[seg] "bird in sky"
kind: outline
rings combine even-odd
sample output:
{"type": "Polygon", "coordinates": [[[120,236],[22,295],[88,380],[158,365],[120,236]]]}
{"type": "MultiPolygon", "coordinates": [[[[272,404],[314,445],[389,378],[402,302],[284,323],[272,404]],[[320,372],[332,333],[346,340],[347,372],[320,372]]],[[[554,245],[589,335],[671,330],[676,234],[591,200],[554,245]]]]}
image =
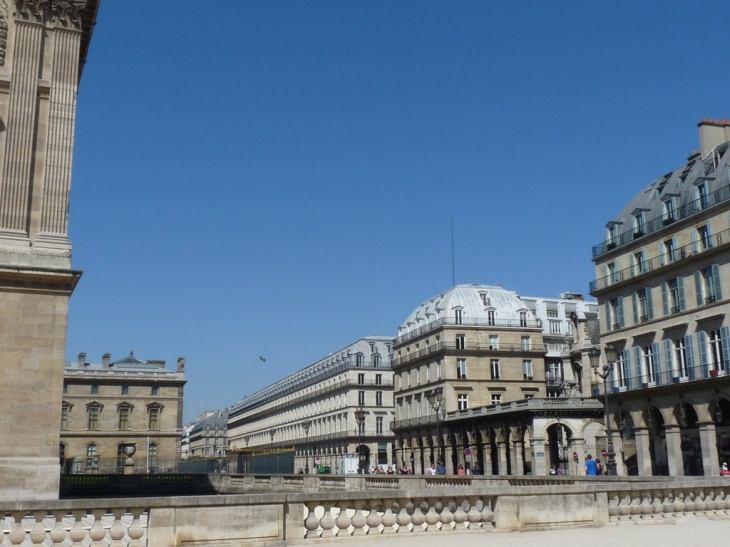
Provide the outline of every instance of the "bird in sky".
{"type": "Polygon", "coordinates": [[[259,356],[259,358],[262,362],[266,362],[266,360],[263,356],[259,356]]]}

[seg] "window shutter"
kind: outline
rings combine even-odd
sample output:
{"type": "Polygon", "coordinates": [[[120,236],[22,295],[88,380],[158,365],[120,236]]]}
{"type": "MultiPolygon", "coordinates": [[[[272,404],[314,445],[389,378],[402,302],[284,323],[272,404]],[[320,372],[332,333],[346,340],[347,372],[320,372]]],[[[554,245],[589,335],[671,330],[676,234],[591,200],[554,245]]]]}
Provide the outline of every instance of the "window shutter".
{"type": "Polygon", "coordinates": [[[630,271],[632,278],[635,274],[635,258],[633,254],[631,254],[630,257],[630,271]]]}
{"type": "Polygon", "coordinates": [[[605,304],[605,310],[606,330],[607,332],[612,330],[613,326],[612,325],[611,310],[610,301],[606,301],[605,304]]]}
{"type": "Polygon", "coordinates": [[[642,380],[641,382],[642,374],[642,358],[641,349],[639,346],[635,346],[634,349],[635,365],[637,384],[637,388],[641,386],[642,380]]]}
{"type": "Polygon", "coordinates": [[[721,328],[722,353],[723,365],[721,368],[726,371],[728,370],[728,365],[730,362],[730,328],[726,326],[721,328]]]}
{"type": "Polygon", "coordinates": [[[624,324],[623,303],[623,297],[618,296],[616,300],[617,304],[617,308],[618,322],[620,326],[620,327],[624,327],[625,322],[624,324]]]}
{"type": "Polygon", "coordinates": [[[694,273],[696,293],[697,306],[700,307],[704,304],[702,294],[703,293],[702,288],[702,279],[701,272],[697,269],[694,273]]]}
{"type": "Polygon", "coordinates": [[[676,278],[678,290],[679,303],[678,304],[681,312],[685,310],[685,301],[684,294],[683,277],[681,276],[676,278]]]}
{"type": "Polygon", "coordinates": [[[623,362],[624,360],[623,367],[624,365],[623,375],[627,388],[630,389],[632,388],[631,376],[630,372],[631,368],[631,361],[630,352],[627,348],[623,352],[623,362]]]}
{"type": "Polygon", "coordinates": [[[665,250],[663,242],[659,242],[658,244],[658,248],[660,261],[660,265],[665,265],[665,250]]]}
{"type": "Polygon", "coordinates": [[[665,316],[669,314],[668,295],[668,288],[666,282],[662,282],[661,287],[663,314],[665,316]]]}
{"type": "Polygon", "coordinates": [[[720,282],[719,268],[719,264],[714,264],[712,267],[713,291],[713,295],[716,301],[722,300],[722,294],[720,282]]]}
{"type": "Polygon", "coordinates": [[[692,336],[687,334],[684,339],[685,339],[685,349],[686,353],[687,365],[689,372],[689,379],[694,380],[696,376],[695,371],[695,366],[692,336]]]}
{"type": "Polygon", "coordinates": [[[698,252],[698,240],[697,231],[696,229],[692,229],[692,246],[693,254],[697,254],[698,252]]]}
{"type": "Polygon", "coordinates": [[[638,300],[637,293],[635,292],[633,293],[632,294],[632,298],[633,318],[634,324],[638,324],[639,322],[638,307],[638,300]]]}
{"type": "Polygon", "coordinates": [[[655,381],[657,385],[662,385],[662,371],[659,344],[655,342],[652,345],[652,353],[654,362],[655,376],[655,381]]]}
{"type": "Polygon", "coordinates": [[[702,374],[703,379],[709,377],[709,364],[707,358],[707,354],[706,333],[703,331],[699,331],[697,334],[700,353],[700,359],[702,374]]]}
{"type": "Polygon", "coordinates": [[[664,345],[665,355],[667,375],[667,380],[669,383],[669,378],[673,375],[669,373],[671,373],[673,369],[673,345],[671,339],[664,339],[664,345]]]}
{"type": "Polygon", "coordinates": [[[653,292],[651,287],[646,287],[645,292],[646,290],[646,309],[648,320],[653,320],[653,292]]]}

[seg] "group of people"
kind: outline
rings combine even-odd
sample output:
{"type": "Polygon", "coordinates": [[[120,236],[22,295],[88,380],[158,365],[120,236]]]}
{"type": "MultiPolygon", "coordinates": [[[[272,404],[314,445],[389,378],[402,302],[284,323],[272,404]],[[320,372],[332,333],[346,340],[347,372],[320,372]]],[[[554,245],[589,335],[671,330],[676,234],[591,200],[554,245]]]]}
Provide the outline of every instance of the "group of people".
{"type": "Polygon", "coordinates": [[[395,474],[404,475],[408,474],[412,475],[414,473],[412,468],[408,467],[404,465],[399,468],[390,465],[385,469],[378,465],[373,468],[372,474],[384,474],[391,475],[395,474]]]}
{"type": "Polygon", "coordinates": [[[602,465],[599,459],[592,460],[592,454],[587,454],[585,462],[585,468],[586,476],[598,476],[603,475],[603,470],[602,465]]]}

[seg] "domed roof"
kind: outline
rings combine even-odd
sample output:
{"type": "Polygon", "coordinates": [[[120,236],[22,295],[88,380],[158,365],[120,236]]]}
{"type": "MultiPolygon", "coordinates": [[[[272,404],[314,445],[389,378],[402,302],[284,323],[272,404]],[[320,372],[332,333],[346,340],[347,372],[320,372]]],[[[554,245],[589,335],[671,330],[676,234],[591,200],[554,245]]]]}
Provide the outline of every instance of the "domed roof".
{"type": "Polygon", "coordinates": [[[453,320],[457,310],[460,310],[460,322],[466,325],[473,324],[486,324],[489,310],[493,312],[497,322],[511,321],[519,321],[521,312],[528,312],[530,320],[535,320],[533,315],[515,292],[506,290],[501,287],[472,283],[459,285],[426,301],[413,311],[399,328],[399,337],[407,334],[431,323],[445,318],[453,320]]]}

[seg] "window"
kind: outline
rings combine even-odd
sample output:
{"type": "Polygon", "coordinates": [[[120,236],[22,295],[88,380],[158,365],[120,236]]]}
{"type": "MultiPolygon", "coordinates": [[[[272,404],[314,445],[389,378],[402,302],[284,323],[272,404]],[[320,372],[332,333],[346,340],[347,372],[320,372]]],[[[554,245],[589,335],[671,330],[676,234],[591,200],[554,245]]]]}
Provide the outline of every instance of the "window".
{"type": "Polygon", "coordinates": [[[376,374],[375,379],[375,384],[378,385],[382,385],[382,374],[376,374]]]}
{"type": "Polygon", "coordinates": [[[366,431],[366,417],[364,417],[362,421],[358,423],[358,427],[359,433],[360,435],[364,435],[366,431]]]}
{"type": "Polygon", "coordinates": [[[521,339],[521,347],[522,351],[530,351],[531,349],[531,340],[530,336],[522,336],[521,339]]]}
{"type": "Polygon", "coordinates": [[[491,374],[491,378],[492,380],[496,380],[500,379],[500,372],[499,359],[491,359],[490,362],[491,374]]]}
{"type": "Polygon", "coordinates": [[[118,419],[119,417],[118,430],[129,430],[129,420],[130,408],[124,406],[119,408],[119,414],[118,419]]]}
{"type": "Polygon", "coordinates": [[[87,445],[87,451],[86,453],[87,457],[97,456],[97,445],[93,443],[87,445]]]}
{"type": "Polygon", "coordinates": [[[365,375],[364,373],[360,373],[359,375],[358,373],[358,384],[361,385],[365,384],[365,375]]]}
{"type": "Polygon", "coordinates": [[[151,389],[151,394],[152,396],[156,396],[159,394],[159,390],[158,386],[152,386],[151,389]]]}
{"type": "Polygon", "coordinates": [[[651,288],[645,288],[639,290],[632,295],[632,300],[634,316],[634,322],[636,323],[649,321],[649,320],[653,319],[653,311],[651,295],[651,288]]]}
{"type": "Polygon", "coordinates": [[[495,317],[495,311],[491,310],[487,310],[487,321],[488,325],[493,326],[496,324],[495,317]]]}
{"type": "Polygon", "coordinates": [[[437,378],[439,381],[442,377],[442,361],[438,361],[437,364],[437,378]]]}
{"type": "Polygon", "coordinates": [[[99,388],[98,384],[92,384],[91,387],[91,394],[94,395],[98,394],[99,388]]]}
{"type": "Polygon", "coordinates": [[[557,311],[547,311],[547,317],[550,318],[558,318],[559,316],[557,311]]]}
{"type": "Polygon", "coordinates": [[[677,260],[676,254],[676,242],[674,238],[672,238],[664,241],[664,251],[666,258],[666,260],[669,264],[677,260]]]}
{"type": "Polygon", "coordinates": [[[632,255],[632,275],[638,275],[647,272],[647,263],[645,259],[645,255],[643,250],[637,252],[632,255]]]}
{"type": "Polygon", "coordinates": [[[96,406],[88,406],[88,430],[99,430],[99,421],[100,407],[96,406]]]}
{"type": "Polygon", "coordinates": [[[382,406],[383,404],[383,392],[381,391],[377,391],[376,394],[376,406],[382,406]]]}
{"type": "Polygon", "coordinates": [[[499,336],[497,335],[489,335],[489,346],[490,350],[499,350],[499,336]]]}
{"type": "Polygon", "coordinates": [[[382,435],[383,433],[383,417],[376,417],[376,434],[382,435]]]}
{"type": "Polygon", "coordinates": [[[652,346],[644,346],[642,349],[642,353],[644,378],[646,382],[655,382],[656,380],[655,357],[652,346]]]}
{"type": "Polygon", "coordinates": [[[159,415],[160,409],[155,407],[150,407],[149,412],[148,429],[155,430],[159,429],[159,415]]]}
{"type": "Polygon", "coordinates": [[[532,380],[533,378],[533,372],[532,361],[530,360],[523,360],[523,379],[528,380],[532,380]]]}
{"type": "Polygon", "coordinates": [[[129,395],[129,387],[128,385],[124,385],[122,386],[121,387],[121,394],[124,395],[129,395]]]}
{"type": "Polygon", "coordinates": [[[456,349],[460,349],[461,350],[465,349],[465,335],[461,334],[457,334],[459,335],[456,335],[456,349]]]}
{"type": "Polygon", "coordinates": [[[674,198],[670,197],[669,199],[664,200],[663,205],[663,222],[665,225],[671,223],[675,218],[675,205],[674,198]]]}
{"type": "Polygon", "coordinates": [[[484,292],[481,292],[480,295],[482,303],[484,306],[488,306],[490,305],[490,301],[488,297],[488,293],[484,292]]]}
{"type": "Polygon", "coordinates": [[[70,409],[68,405],[64,404],[62,407],[61,425],[61,429],[63,430],[67,430],[68,428],[68,417],[69,411],[70,409]]]}
{"type": "Polygon", "coordinates": [[[380,354],[373,354],[372,359],[372,363],[373,367],[377,368],[381,366],[381,358],[380,354]]]}
{"type": "Polygon", "coordinates": [[[467,375],[466,364],[466,359],[457,359],[457,379],[466,379],[467,375]]]}
{"type": "Polygon", "coordinates": [[[617,264],[615,261],[607,264],[606,267],[606,277],[607,275],[606,285],[611,285],[617,283],[621,280],[621,276],[617,268],[617,264]]]}
{"type": "Polygon", "coordinates": [[[491,404],[495,405],[497,404],[501,404],[502,397],[501,394],[492,394],[491,397],[491,404]]]}
{"type": "Polygon", "coordinates": [[[675,372],[677,377],[686,378],[689,376],[686,347],[684,338],[679,338],[672,341],[675,372]]]}
{"type": "Polygon", "coordinates": [[[455,324],[460,325],[462,324],[462,309],[456,309],[454,310],[455,316],[455,324]]]}
{"type": "Polygon", "coordinates": [[[683,283],[683,277],[679,277],[663,283],[662,288],[662,296],[664,311],[664,315],[675,314],[685,310],[685,305],[683,283]]]}
{"type": "Polygon", "coordinates": [[[615,247],[618,242],[618,238],[617,229],[616,225],[611,225],[607,227],[607,232],[606,236],[607,242],[607,249],[611,249],[615,247]]]}
{"type": "Polygon", "coordinates": [[[356,359],[356,367],[360,367],[364,366],[364,355],[361,353],[357,353],[355,357],[356,359]]]}
{"type": "Polygon", "coordinates": [[[365,391],[359,391],[358,394],[358,405],[360,406],[364,406],[365,404],[365,391]]]}
{"type": "Polygon", "coordinates": [[[628,368],[627,363],[624,362],[624,352],[620,351],[617,354],[617,361],[614,370],[614,375],[615,381],[619,387],[627,387],[628,368]]]}
{"type": "Polygon", "coordinates": [[[700,211],[707,208],[709,204],[707,188],[706,184],[703,182],[696,185],[694,190],[695,198],[695,212],[700,211]]]}
{"type": "Polygon", "coordinates": [[[694,271],[697,299],[697,305],[700,306],[722,300],[720,283],[719,266],[716,264],[712,266],[701,270],[694,271]]]}
{"type": "Polygon", "coordinates": [[[710,360],[709,364],[710,366],[710,370],[725,371],[725,366],[723,358],[723,347],[721,333],[720,329],[708,333],[710,356],[709,354],[710,360]]]}
{"type": "Polygon", "coordinates": [[[701,251],[709,250],[712,246],[712,242],[710,230],[709,225],[704,225],[697,227],[697,234],[701,251]]]}
{"type": "Polygon", "coordinates": [[[643,211],[634,214],[633,219],[634,237],[639,237],[645,233],[645,216],[643,211]]]}
{"type": "Polygon", "coordinates": [[[458,410],[467,410],[468,408],[468,395],[464,394],[460,394],[457,398],[458,410]]]}
{"type": "Polygon", "coordinates": [[[561,381],[562,377],[561,370],[561,363],[552,362],[548,364],[547,376],[546,380],[551,384],[557,384],[561,381]]]}
{"type": "Polygon", "coordinates": [[[63,392],[65,395],[68,391],[68,387],[67,383],[64,382],[63,387],[63,392]]]}
{"type": "Polygon", "coordinates": [[[616,330],[624,327],[623,302],[622,296],[605,302],[606,308],[607,330],[616,330]]]}
{"type": "Polygon", "coordinates": [[[519,313],[520,319],[520,327],[527,327],[527,312],[523,312],[525,311],[519,313]]]}
{"type": "Polygon", "coordinates": [[[149,444],[148,459],[147,463],[149,468],[153,469],[157,467],[158,463],[157,464],[158,452],[158,447],[156,443],[149,444]]]}
{"type": "Polygon", "coordinates": [[[66,446],[64,443],[60,443],[59,446],[59,457],[60,465],[62,466],[64,465],[66,450],[66,446]]]}

